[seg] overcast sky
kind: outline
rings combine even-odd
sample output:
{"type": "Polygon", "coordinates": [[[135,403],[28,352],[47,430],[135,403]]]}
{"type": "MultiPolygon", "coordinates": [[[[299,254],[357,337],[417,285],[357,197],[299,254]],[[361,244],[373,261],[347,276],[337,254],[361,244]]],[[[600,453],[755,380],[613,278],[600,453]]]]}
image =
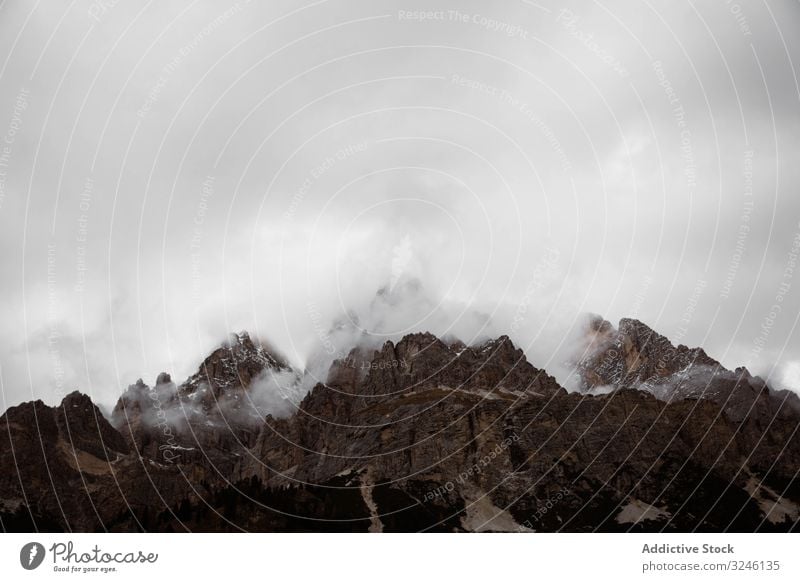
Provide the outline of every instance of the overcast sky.
{"type": "Polygon", "coordinates": [[[332,321],[348,321],[382,338],[422,329],[471,341],[508,332],[536,365],[558,373],[560,351],[580,313],[597,312],[616,324],[620,317],[635,316],[678,343],[699,346],[729,367],[742,365],[800,390],[800,270],[792,272],[800,237],[800,97],[798,82],[800,7],[797,2],[528,2],[325,1],[269,3],[80,1],[67,4],[0,1],[0,409],[37,397],[53,404],[76,387],[107,407],[139,376],[151,384],[162,370],[182,381],[229,331],[245,330],[269,340],[301,366],[315,350],[337,353],[348,347],[326,336],[332,321]]]}

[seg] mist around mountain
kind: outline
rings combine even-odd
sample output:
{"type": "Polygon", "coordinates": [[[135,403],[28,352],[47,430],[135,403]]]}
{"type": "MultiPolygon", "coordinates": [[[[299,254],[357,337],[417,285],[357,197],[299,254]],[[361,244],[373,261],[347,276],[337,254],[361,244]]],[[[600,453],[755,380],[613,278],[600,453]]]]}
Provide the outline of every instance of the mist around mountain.
{"type": "MultiPolygon", "coordinates": [[[[0,523],[5,531],[520,531],[793,531],[800,517],[800,401],[795,393],[771,388],[744,368],[729,371],[699,348],[678,347],[640,321],[625,318],[615,326],[596,315],[587,316],[570,353],[571,382],[569,391],[544,369],[536,368],[506,334],[467,345],[454,337],[411,332],[394,343],[366,333],[359,319],[351,313],[326,333],[340,345],[352,345],[346,355],[323,349],[301,371],[273,347],[245,332],[233,333],[179,384],[165,371],[150,384],[139,380],[122,393],[108,419],[87,395],[75,391],[54,407],[35,400],[8,409],[0,420],[0,523]]],[[[375,302],[392,305],[392,289],[377,293],[375,302]]]]}

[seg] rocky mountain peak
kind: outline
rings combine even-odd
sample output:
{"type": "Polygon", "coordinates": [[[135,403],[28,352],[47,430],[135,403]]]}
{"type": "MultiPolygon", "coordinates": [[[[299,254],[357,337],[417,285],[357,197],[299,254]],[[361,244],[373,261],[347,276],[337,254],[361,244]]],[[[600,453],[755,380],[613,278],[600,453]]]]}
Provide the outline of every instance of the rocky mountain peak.
{"type": "Polygon", "coordinates": [[[112,426],[89,396],[78,391],[74,391],[66,396],[60,405],[55,411],[56,420],[63,440],[73,449],[81,450],[101,459],[115,459],[115,452],[127,453],[128,447],[123,437],[112,426]]]}
{"type": "Polygon", "coordinates": [[[248,332],[243,331],[238,333],[230,334],[227,341],[209,355],[201,364],[197,372],[188,379],[182,386],[183,391],[189,393],[193,392],[199,388],[201,384],[206,384],[215,390],[224,389],[236,386],[247,386],[266,369],[281,370],[291,369],[286,360],[271,348],[258,341],[254,341],[248,332]]]}
{"type": "Polygon", "coordinates": [[[52,409],[40,399],[32,401],[24,402],[16,406],[9,407],[0,418],[0,424],[4,423],[7,425],[11,423],[32,433],[36,432],[40,432],[44,435],[49,434],[56,430],[52,409]]]}
{"type": "Polygon", "coordinates": [[[794,394],[770,391],[761,379],[752,376],[749,371],[742,367],[733,372],[723,367],[719,362],[708,356],[702,348],[690,348],[684,345],[676,346],[668,339],[637,319],[622,318],[616,329],[600,317],[593,315],[588,318],[582,350],[577,359],[576,368],[581,379],[583,391],[633,389],[647,392],[664,401],[695,399],[710,400],[720,405],[731,418],[740,421],[753,414],[760,414],[766,417],[777,414],[781,407],[800,408],[800,399],[794,394]],[[757,404],[763,400],[764,406],[757,404]]]}
{"type": "Polygon", "coordinates": [[[719,363],[711,358],[700,348],[691,349],[683,345],[675,346],[668,339],[637,319],[622,318],[616,328],[596,314],[588,317],[583,345],[577,355],[576,365],[585,390],[603,386],[618,388],[636,388],[645,385],[660,385],[673,375],[690,367],[719,367],[719,363]]]}
{"type": "Polygon", "coordinates": [[[172,380],[170,374],[165,372],[161,372],[157,377],[156,382],[156,386],[158,386],[164,384],[168,384],[172,383],[172,380]]]}
{"type": "Polygon", "coordinates": [[[590,333],[606,334],[614,331],[614,326],[610,322],[606,320],[599,314],[590,313],[585,315],[585,324],[586,332],[590,333]]]}
{"type": "Polygon", "coordinates": [[[60,405],[61,409],[78,409],[84,412],[88,412],[94,409],[95,406],[91,398],[87,395],[77,390],[75,390],[64,397],[60,405]]]}

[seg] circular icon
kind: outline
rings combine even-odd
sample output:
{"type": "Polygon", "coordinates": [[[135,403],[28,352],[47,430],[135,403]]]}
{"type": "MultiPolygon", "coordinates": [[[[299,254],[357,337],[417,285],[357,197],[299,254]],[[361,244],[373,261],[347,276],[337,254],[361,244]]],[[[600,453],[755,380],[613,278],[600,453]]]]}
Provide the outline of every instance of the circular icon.
{"type": "Polygon", "coordinates": [[[35,542],[30,542],[23,546],[20,552],[20,562],[23,568],[27,570],[32,570],[40,566],[44,559],[45,555],[45,549],[42,544],[35,542]]]}

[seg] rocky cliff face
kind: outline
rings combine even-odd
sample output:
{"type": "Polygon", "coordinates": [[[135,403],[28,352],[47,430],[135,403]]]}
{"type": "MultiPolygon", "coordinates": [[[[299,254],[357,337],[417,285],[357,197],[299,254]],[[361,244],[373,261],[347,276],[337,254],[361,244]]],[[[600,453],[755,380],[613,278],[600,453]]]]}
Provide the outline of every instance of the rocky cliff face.
{"type": "Polygon", "coordinates": [[[639,322],[624,319],[617,329],[595,317],[588,328],[586,347],[576,365],[587,393],[568,393],[547,373],[532,366],[507,336],[476,346],[445,342],[429,334],[413,334],[375,350],[358,348],[332,365],[324,382],[317,383],[302,399],[285,386],[292,414],[265,415],[257,394],[264,381],[300,379],[284,360],[242,333],[211,354],[192,377],[179,386],[163,373],[152,387],[138,381],[121,396],[109,423],[87,397],[74,392],[56,409],[35,401],[9,409],[0,420],[0,519],[5,530],[102,531],[757,531],[789,530],[800,520],[800,419],[793,395],[775,393],[744,370],[726,371],[700,349],[678,348],[639,322]]]}
{"type": "Polygon", "coordinates": [[[255,383],[266,382],[278,376],[296,379],[296,375],[285,360],[265,346],[253,341],[246,332],[232,334],[226,343],[211,354],[202,362],[197,372],[179,386],[173,383],[169,374],[160,374],[152,388],[140,379],[121,396],[112,413],[111,422],[123,435],[130,447],[153,460],[170,463],[179,457],[201,462],[210,457],[217,464],[228,467],[236,456],[245,453],[255,440],[264,422],[258,391],[253,389],[255,383]]]}
{"type": "Polygon", "coordinates": [[[721,365],[711,358],[700,348],[691,349],[682,345],[674,347],[667,338],[657,333],[638,320],[622,319],[617,329],[609,322],[598,316],[587,317],[584,347],[578,356],[577,363],[586,387],[606,386],[628,388],[634,387],[650,391],[660,396],[665,396],[675,374],[688,369],[702,369],[717,370],[721,365]]]}
{"type": "Polygon", "coordinates": [[[785,391],[770,391],[762,379],[753,376],[743,367],[732,371],[725,368],[699,348],[689,348],[683,345],[675,346],[666,338],[637,320],[622,319],[616,329],[608,322],[597,316],[590,316],[587,321],[582,347],[575,361],[583,391],[589,392],[626,389],[636,389],[650,393],[660,400],[669,401],[688,399],[703,399],[712,401],[722,408],[730,419],[740,421],[752,414],[762,415],[765,420],[774,417],[785,407],[800,412],[800,401],[795,394],[785,391]]]}

